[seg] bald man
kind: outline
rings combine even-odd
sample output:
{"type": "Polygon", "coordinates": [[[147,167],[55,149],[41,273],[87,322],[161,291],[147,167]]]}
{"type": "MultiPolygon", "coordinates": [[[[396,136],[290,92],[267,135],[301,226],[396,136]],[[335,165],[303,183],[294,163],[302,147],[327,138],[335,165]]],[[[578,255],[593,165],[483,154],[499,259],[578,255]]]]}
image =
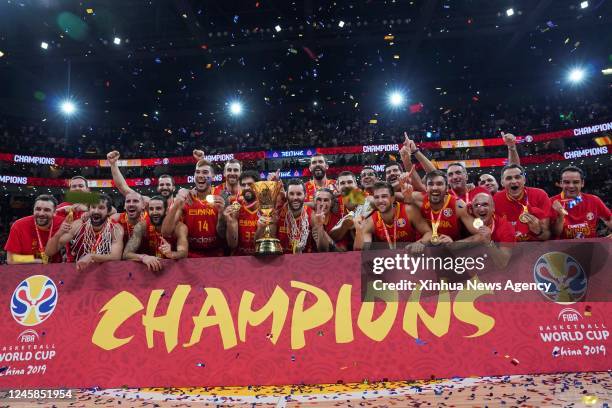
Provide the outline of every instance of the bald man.
{"type": "Polygon", "coordinates": [[[512,245],[515,241],[515,230],[511,223],[496,215],[494,201],[491,195],[484,193],[480,193],[473,197],[471,204],[469,206],[469,211],[475,218],[475,228],[479,220],[483,223],[478,229],[482,242],[488,249],[496,264],[502,267],[506,266],[509,261],[512,254],[512,245]]]}

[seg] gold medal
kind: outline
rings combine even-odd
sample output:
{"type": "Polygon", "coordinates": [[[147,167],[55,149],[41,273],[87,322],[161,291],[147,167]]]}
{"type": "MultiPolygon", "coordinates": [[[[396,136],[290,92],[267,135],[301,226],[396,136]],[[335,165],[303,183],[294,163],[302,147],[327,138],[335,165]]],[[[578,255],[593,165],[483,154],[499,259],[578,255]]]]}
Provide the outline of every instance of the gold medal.
{"type": "Polygon", "coordinates": [[[213,204],[214,202],[214,196],[212,195],[207,195],[205,198],[205,199],[209,204],[213,204]]]}
{"type": "Polygon", "coordinates": [[[483,220],[479,218],[475,218],[473,222],[473,227],[476,229],[478,229],[484,225],[484,224],[483,220]]]}
{"type": "Polygon", "coordinates": [[[436,231],[436,233],[432,234],[430,241],[432,245],[439,245],[440,241],[440,239],[437,233],[436,231]]]}
{"type": "Polygon", "coordinates": [[[232,207],[235,211],[239,211],[241,207],[241,204],[237,202],[233,202],[235,203],[232,203],[232,207]]]}
{"type": "Polygon", "coordinates": [[[49,260],[49,257],[45,254],[47,253],[42,252],[40,255],[41,259],[43,264],[48,264],[49,260]]]}
{"type": "Polygon", "coordinates": [[[529,221],[529,216],[528,218],[529,213],[527,212],[523,212],[519,217],[519,221],[522,223],[528,223],[529,221]]]}

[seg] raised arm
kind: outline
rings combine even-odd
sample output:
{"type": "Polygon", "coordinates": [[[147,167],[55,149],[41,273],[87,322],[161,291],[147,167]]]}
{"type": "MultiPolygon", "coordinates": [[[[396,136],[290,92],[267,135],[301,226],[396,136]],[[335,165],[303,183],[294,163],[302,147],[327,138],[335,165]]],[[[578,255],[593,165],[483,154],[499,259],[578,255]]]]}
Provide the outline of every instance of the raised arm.
{"type": "Polygon", "coordinates": [[[135,191],[129,187],[125,179],[120,170],[118,165],[118,161],[120,157],[120,153],[117,151],[112,151],[107,154],[107,160],[109,163],[114,183],[122,195],[125,196],[131,193],[135,193],[135,191]]]}
{"type": "Polygon", "coordinates": [[[507,133],[502,133],[502,138],[508,149],[508,164],[515,164],[520,165],[520,159],[516,145],[516,138],[513,134],[507,133]]]}

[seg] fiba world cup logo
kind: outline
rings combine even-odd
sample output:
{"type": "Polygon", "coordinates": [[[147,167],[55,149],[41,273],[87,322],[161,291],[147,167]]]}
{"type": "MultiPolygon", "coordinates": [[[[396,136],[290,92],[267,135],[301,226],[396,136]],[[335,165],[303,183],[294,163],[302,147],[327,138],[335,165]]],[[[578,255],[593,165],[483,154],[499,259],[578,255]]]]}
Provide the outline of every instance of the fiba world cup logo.
{"type": "Polygon", "coordinates": [[[53,280],[46,276],[42,275],[37,275],[24,279],[15,289],[11,298],[11,312],[14,319],[20,324],[24,326],[35,326],[45,321],[53,312],[57,304],[58,296],[57,288],[53,280]]]}
{"type": "Polygon", "coordinates": [[[541,293],[550,300],[559,303],[573,303],[579,301],[586,293],[588,279],[584,270],[578,261],[569,255],[562,252],[550,252],[541,256],[536,262],[533,270],[534,274],[534,279],[536,283],[548,283],[552,284],[548,291],[542,289],[541,293]]]}

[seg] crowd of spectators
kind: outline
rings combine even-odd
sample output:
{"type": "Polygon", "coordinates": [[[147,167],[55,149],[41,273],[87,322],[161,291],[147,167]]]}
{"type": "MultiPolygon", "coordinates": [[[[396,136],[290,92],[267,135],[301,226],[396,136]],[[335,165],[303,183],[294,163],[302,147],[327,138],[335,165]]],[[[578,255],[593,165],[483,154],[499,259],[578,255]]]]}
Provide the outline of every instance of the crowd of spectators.
{"type": "MultiPolygon", "coordinates": [[[[74,122],[66,133],[62,123],[48,121],[35,124],[12,118],[0,118],[0,145],[3,152],[48,156],[101,158],[110,150],[119,150],[124,157],[161,157],[187,155],[195,148],[204,148],[211,153],[234,152],[312,147],[323,147],[387,143],[401,141],[401,136],[405,130],[418,142],[426,139],[429,131],[430,140],[453,140],[498,137],[500,130],[519,134],[543,132],[612,120],[611,95],[605,95],[593,100],[575,97],[562,100],[550,97],[525,103],[487,105],[483,103],[469,103],[446,109],[425,107],[419,112],[374,117],[361,113],[329,115],[322,111],[311,111],[298,115],[287,115],[280,119],[268,120],[253,118],[243,122],[212,121],[204,124],[198,123],[171,125],[155,121],[150,125],[134,125],[116,128],[108,126],[81,126],[74,122]],[[372,125],[369,120],[377,118],[378,122],[372,125]]],[[[440,152],[440,159],[453,159],[451,152],[440,152]]]]}

